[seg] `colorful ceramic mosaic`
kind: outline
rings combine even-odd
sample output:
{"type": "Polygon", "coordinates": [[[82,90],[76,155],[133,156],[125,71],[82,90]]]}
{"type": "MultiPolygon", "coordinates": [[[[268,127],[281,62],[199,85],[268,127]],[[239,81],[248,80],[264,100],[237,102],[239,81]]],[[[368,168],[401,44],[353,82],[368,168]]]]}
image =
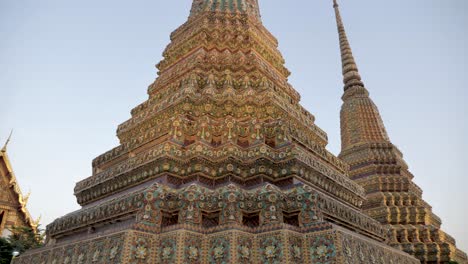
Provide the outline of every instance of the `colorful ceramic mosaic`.
{"type": "Polygon", "coordinates": [[[186,263],[197,264],[202,263],[202,262],[203,254],[202,256],[203,248],[203,236],[198,234],[190,233],[186,233],[184,237],[183,250],[183,262],[186,263]]]}
{"type": "Polygon", "coordinates": [[[225,264],[230,263],[231,257],[231,251],[229,237],[222,236],[220,237],[215,237],[210,240],[209,243],[211,246],[209,250],[209,263],[212,264],[225,264]]]}
{"type": "Polygon", "coordinates": [[[274,234],[262,235],[259,240],[259,249],[260,261],[261,263],[276,264],[285,263],[284,250],[284,246],[281,240],[281,236],[278,232],[278,234],[274,234]]]}
{"type": "Polygon", "coordinates": [[[177,236],[171,236],[167,237],[163,237],[161,240],[161,244],[159,248],[159,257],[160,263],[166,264],[175,263],[176,261],[177,252],[178,248],[177,244],[178,244],[177,240],[177,236]]]}
{"type": "Polygon", "coordinates": [[[252,263],[253,260],[256,259],[254,247],[254,243],[253,245],[254,240],[252,237],[247,234],[241,234],[239,235],[238,235],[236,243],[237,247],[237,263],[243,264],[252,263]]]}
{"type": "Polygon", "coordinates": [[[416,264],[417,260],[402,251],[392,249],[387,245],[388,228],[366,215],[362,209],[365,198],[364,189],[349,178],[349,166],[326,150],[327,136],[315,123],[315,117],[299,104],[300,96],[287,81],[290,72],[286,68],[276,40],[262,24],[257,0],[194,0],[188,21],[171,34],[171,42],[163,53],[164,58],[157,66],[160,75],[148,89],[149,98],[131,111],[132,117],[117,128],[120,145],[93,160],[93,175],[76,184],[75,195],[82,208],[56,220],[47,227],[47,246],[16,259],[14,263],[25,263],[29,256],[39,256],[48,262],[65,257],[71,263],[139,263],[217,263],[344,263],[350,259],[359,259],[362,251],[367,253],[370,261],[379,261],[384,254],[402,264],[416,264]],[[350,244],[344,254],[341,244],[350,244]],[[355,237],[343,239],[348,232],[355,237]]]}
{"type": "Polygon", "coordinates": [[[304,262],[306,258],[305,253],[306,255],[304,241],[302,237],[297,235],[290,234],[288,237],[289,253],[289,259],[291,263],[304,263],[304,262]]]}
{"type": "Polygon", "coordinates": [[[309,249],[312,262],[318,264],[331,263],[336,262],[337,252],[337,248],[335,244],[336,243],[336,239],[334,234],[322,234],[318,235],[310,236],[309,241],[310,249],[309,249]]]}

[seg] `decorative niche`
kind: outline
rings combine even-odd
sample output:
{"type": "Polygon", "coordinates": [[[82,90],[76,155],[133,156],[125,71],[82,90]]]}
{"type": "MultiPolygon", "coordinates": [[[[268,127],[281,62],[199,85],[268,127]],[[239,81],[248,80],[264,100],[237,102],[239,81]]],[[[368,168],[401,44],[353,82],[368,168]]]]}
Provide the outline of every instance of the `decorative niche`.
{"type": "Polygon", "coordinates": [[[215,211],[217,212],[202,212],[202,227],[205,228],[210,228],[215,227],[219,225],[220,211],[215,211]]]}
{"type": "Polygon", "coordinates": [[[300,211],[297,211],[293,212],[283,212],[283,222],[286,224],[293,226],[300,227],[299,217],[300,211]]]}
{"type": "Polygon", "coordinates": [[[259,212],[255,212],[251,213],[244,212],[243,214],[242,221],[243,225],[251,228],[255,228],[260,226],[260,214],[259,212]]]}
{"type": "Polygon", "coordinates": [[[171,226],[176,225],[178,224],[179,212],[180,211],[169,212],[163,211],[162,214],[162,219],[161,226],[162,228],[171,226]]]}

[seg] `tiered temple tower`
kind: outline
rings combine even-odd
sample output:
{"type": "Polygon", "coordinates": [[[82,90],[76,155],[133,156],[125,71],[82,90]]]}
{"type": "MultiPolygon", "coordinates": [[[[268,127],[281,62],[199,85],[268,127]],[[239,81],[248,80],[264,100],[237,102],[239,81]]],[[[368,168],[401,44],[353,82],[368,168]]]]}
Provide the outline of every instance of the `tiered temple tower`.
{"type": "Polygon", "coordinates": [[[119,146],[93,160],[93,175],[75,185],[75,194],[81,209],[56,220],[47,227],[47,247],[23,254],[15,263],[63,264],[108,263],[376,263],[408,264],[419,263],[417,259],[388,245],[388,229],[364,213],[361,208],[365,198],[364,189],[348,177],[348,165],[327,151],[327,134],[314,124],[314,117],[299,104],[300,96],[287,81],[289,73],[277,48],[278,42],[262,25],[257,0],[194,0],[188,21],[171,34],[171,42],[164,52],[164,59],[158,64],[159,76],[148,88],[149,99],[131,111],[132,117],[118,128],[119,146]]]}
{"type": "Polygon", "coordinates": [[[341,112],[341,130],[342,150],[339,157],[350,165],[350,178],[364,187],[367,199],[364,201],[363,208],[367,214],[385,225],[391,227],[390,244],[415,256],[423,263],[446,263],[452,259],[460,263],[468,263],[466,254],[457,248],[454,238],[442,231],[440,218],[433,213],[430,205],[422,199],[422,191],[412,180],[414,176],[409,171],[402,154],[390,140],[377,107],[369,96],[369,92],[362,81],[347,38],[336,0],[334,4],[338,28],[344,79],[344,87],[343,104],[341,112]]]}

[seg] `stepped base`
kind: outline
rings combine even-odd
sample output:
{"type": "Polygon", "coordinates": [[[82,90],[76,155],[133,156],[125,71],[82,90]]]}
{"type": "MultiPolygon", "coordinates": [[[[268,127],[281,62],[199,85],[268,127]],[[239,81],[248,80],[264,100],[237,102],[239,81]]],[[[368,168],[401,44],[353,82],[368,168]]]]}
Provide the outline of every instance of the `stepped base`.
{"type": "Polygon", "coordinates": [[[218,227],[207,233],[194,230],[187,226],[178,225],[160,234],[147,233],[135,230],[127,230],[82,241],[55,245],[29,252],[14,260],[15,264],[43,263],[48,264],[100,263],[104,264],[117,263],[125,264],[130,263],[382,263],[407,264],[420,263],[416,259],[402,252],[332,224],[322,223],[306,230],[286,225],[273,226],[266,230],[257,232],[238,226],[230,226],[218,227]]]}
{"type": "Polygon", "coordinates": [[[385,230],[376,226],[360,212],[345,206],[338,206],[336,201],[315,191],[310,186],[295,185],[283,190],[268,183],[248,191],[232,184],[213,190],[194,184],[181,189],[174,189],[157,183],[150,186],[104,201],[91,207],[87,207],[58,219],[47,227],[48,243],[46,247],[24,254],[13,262],[17,264],[26,263],[54,264],[117,263],[121,264],[132,263],[371,263],[412,264],[420,262],[404,252],[383,244],[385,230]],[[339,219],[348,215],[355,220],[347,221],[347,225],[338,225],[339,219]]]}

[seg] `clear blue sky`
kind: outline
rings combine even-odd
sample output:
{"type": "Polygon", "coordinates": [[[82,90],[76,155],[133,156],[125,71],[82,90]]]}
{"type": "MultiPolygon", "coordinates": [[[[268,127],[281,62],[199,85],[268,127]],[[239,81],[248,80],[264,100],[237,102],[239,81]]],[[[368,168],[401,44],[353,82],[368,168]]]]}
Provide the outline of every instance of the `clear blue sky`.
{"type": "MultiPolygon", "coordinates": [[[[129,118],[130,109],[146,99],[146,89],[156,76],[155,64],[161,59],[162,51],[169,42],[169,34],[186,20],[192,0],[145,0],[135,1],[113,0],[86,0],[74,1],[52,0],[0,0],[0,140],[5,141],[11,128],[16,129],[8,151],[23,192],[33,191],[28,206],[34,218],[42,214],[44,226],[55,218],[78,208],[73,193],[74,183],[91,175],[91,159],[119,144],[114,133],[117,125],[129,118]]],[[[357,1],[341,0],[342,14],[361,73],[373,99],[379,107],[392,140],[403,151],[417,182],[424,191],[424,196],[444,222],[444,230],[456,237],[462,249],[468,250],[468,230],[466,226],[468,204],[467,185],[468,111],[467,107],[468,59],[468,0],[401,0],[385,1],[365,0],[357,1]]],[[[329,134],[329,149],[337,155],[339,151],[339,113],[342,89],[338,44],[331,0],[309,1],[260,0],[264,24],[279,40],[281,50],[292,73],[290,81],[302,95],[302,104],[316,116],[318,125],[329,134]]]]}

